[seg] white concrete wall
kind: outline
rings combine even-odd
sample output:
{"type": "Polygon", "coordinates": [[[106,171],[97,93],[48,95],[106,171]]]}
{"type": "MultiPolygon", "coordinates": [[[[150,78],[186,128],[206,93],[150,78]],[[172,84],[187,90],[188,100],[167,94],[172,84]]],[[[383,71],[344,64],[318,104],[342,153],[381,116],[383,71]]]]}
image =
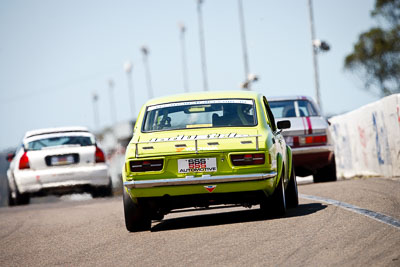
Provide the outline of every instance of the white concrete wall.
{"type": "Polygon", "coordinates": [[[337,171],[338,177],[371,176],[394,177],[400,177],[400,94],[395,94],[382,99],[345,114],[330,118],[332,134],[335,142],[335,151],[337,171]]]}

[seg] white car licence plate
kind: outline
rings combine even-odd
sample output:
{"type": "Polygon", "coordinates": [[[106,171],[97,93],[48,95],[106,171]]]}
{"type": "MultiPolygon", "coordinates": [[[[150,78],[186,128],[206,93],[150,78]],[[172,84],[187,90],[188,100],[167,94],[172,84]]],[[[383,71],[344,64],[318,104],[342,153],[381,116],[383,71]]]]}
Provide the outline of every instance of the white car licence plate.
{"type": "Polygon", "coordinates": [[[71,155],[68,155],[64,156],[55,156],[51,157],[51,165],[53,166],[64,165],[73,164],[74,162],[74,157],[71,155]]]}
{"type": "Polygon", "coordinates": [[[189,159],[179,159],[178,162],[178,172],[180,173],[201,172],[216,172],[217,170],[216,158],[191,158],[189,159]]]}

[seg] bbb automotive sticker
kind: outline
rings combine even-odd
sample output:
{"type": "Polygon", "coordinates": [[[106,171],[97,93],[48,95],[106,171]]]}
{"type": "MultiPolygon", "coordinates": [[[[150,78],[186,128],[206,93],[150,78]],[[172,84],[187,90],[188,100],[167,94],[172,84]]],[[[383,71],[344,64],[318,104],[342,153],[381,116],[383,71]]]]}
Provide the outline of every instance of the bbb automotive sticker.
{"type": "Polygon", "coordinates": [[[216,186],[217,185],[206,185],[208,186],[204,186],[204,187],[207,191],[211,193],[212,192],[215,190],[216,186]]]}
{"type": "Polygon", "coordinates": [[[179,159],[178,162],[178,172],[180,173],[201,172],[216,172],[217,170],[216,158],[194,158],[192,159],[179,159]]]}

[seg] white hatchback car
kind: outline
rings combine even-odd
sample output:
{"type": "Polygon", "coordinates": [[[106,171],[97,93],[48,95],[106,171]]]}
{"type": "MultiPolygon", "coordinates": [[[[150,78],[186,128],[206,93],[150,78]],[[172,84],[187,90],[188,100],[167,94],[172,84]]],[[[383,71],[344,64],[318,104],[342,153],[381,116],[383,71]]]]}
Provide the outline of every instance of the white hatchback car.
{"type": "Polygon", "coordinates": [[[112,195],[112,186],[108,168],[103,151],[97,146],[94,135],[87,130],[89,129],[82,127],[62,127],[36,130],[27,132],[24,137],[21,146],[16,153],[8,156],[10,164],[7,174],[9,189],[9,205],[29,204],[31,196],[38,196],[52,194],[59,195],[68,193],[83,192],[87,192],[91,193],[93,197],[100,197],[112,195]]]}
{"type": "Polygon", "coordinates": [[[321,115],[318,107],[314,101],[309,97],[305,96],[294,96],[292,97],[269,97],[268,101],[272,112],[277,121],[284,120],[290,120],[291,124],[291,128],[283,131],[286,142],[292,149],[296,175],[303,176],[313,175],[314,182],[336,181],[336,171],[334,149],[333,142],[330,131],[329,124],[326,118],[321,115]]]}

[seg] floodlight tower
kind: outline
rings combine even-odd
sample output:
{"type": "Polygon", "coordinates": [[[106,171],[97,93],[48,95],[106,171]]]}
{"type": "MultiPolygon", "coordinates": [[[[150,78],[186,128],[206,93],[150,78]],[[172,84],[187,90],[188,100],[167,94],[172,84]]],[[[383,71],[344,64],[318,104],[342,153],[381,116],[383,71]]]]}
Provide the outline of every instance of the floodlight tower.
{"type": "Polygon", "coordinates": [[[149,98],[152,99],[153,97],[153,91],[151,81],[151,77],[149,65],[148,60],[149,50],[146,46],[142,46],[141,49],[143,56],[143,62],[145,67],[147,84],[148,94],[149,98]]]}
{"type": "MultiPolygon", "coordinates": [[[[248,81],[249,71],[249,67],[247,49],[246,37],[244,20],[243,7],[242,0],[238,0],[239,21],[240,26],[241,40],[242,46],[243,60],[244,66],[245,82],[248,81]]],[[[247,83],[247,87],[241,87],[244,89],[251,90],[251,83],[247,83]]]]}
{"type": "Polygon", "coordinates": [[[188,77],[187,65],[186,58],[185,39],[185,35],[186,29],[185,25],[183,23],[179,23],[178,25],[180,30],[180,35],[181,51],[182,57],[183,83],[184,90],[185,92],[189,92],[188,77]]]}
{"type": "Polygon", "coordinates": [[[109,79],[108,82],[109,88],[109,92],[110,108],[110,112],[111,116],[112,124],[115,124],[117,121],[116,107],[115,103],[114,94],[114,85],[115,85],[113,80],[111,79],[109,79]]]}
{"type": "Polygon", "coordinates": [[[94,129],[95,131],[99,130],[99,121],[98,104],[97,106],[98,99],[98,95],[95,91],[92,96],[93,111],[94,119],[94,129]]]}
{"type": "Polygon", "coordinates": [[[315,34],[314,23],[313,13],[312,0],[308,0],[309,14],[309,18],[311,34],[312,53],[313,57],[314,74],[315,88],[315,97],[320,109],[322,114],[322,104],[320,94],[319,74],[318,67],[318,52],[323,51],[329,51],[330,47],[325,41],[322,41],[315,38],[315,34]]]}
{"type": "Polygon", "coordinates": [[[126,61],[124,65],[124,69],[127,75],[128,85],[129,100],[130,104],[131,114],[131,118],[134,119],[135,117],[135,101],[134,94],[132,72],[133,66],[131,62],[130,61],[126,61]]]}
{"type": "Polygon", "coordinates": [[[200,47],[201,57],[202,68],[203,78],[203,87],[204,91],[208,91],[207,70],[206,62],[205,41],[204,36],[203,23],[202,12],[201,7],[203,3],[203,0],[197,0],[197,12],[198,16],[199,34],[200,47]]]}

